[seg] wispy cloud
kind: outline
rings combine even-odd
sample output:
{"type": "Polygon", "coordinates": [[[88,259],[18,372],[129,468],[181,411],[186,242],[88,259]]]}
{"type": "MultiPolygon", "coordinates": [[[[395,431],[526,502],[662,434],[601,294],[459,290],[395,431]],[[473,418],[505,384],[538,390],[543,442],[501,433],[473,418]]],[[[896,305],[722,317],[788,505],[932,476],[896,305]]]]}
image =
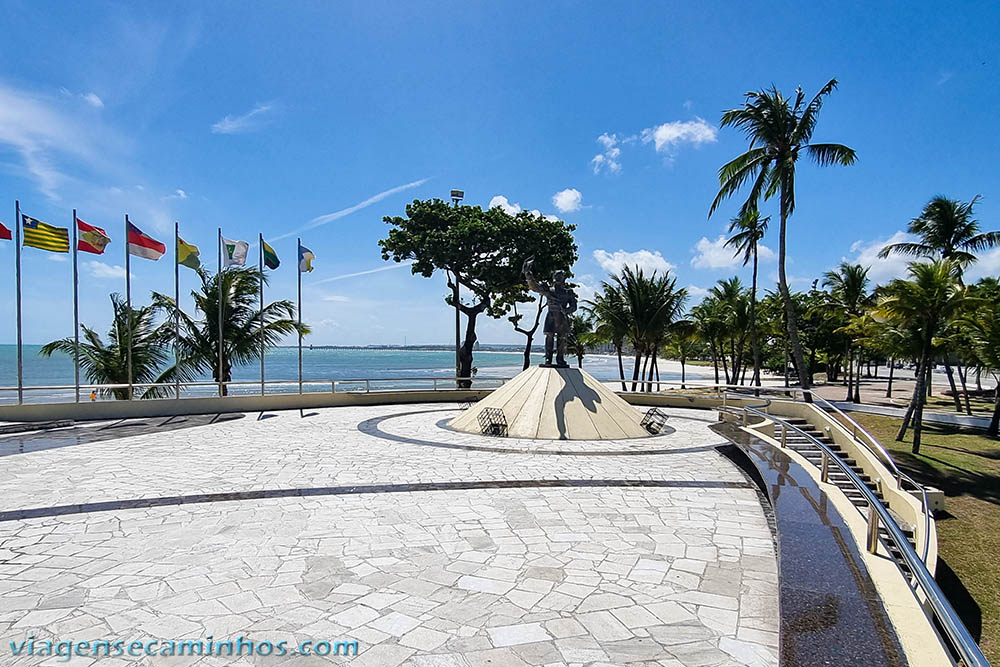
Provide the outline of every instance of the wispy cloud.
{"type": "Polygon", "coordinates": [[[263,128],[271,121],[270,115],[274,108],[274,102],[264,104],[258,104],[251,110],[241,115],[227,115],[212,125],[211,132],[218,134],[234,134],[250,132],[263,128]]]}
{"type": "Polygon", "coordinates": [[[374,204],[400,192],[418,187],[427,182],[430,178],[425,178],[404,184],[378,193],[354,205],[332,213],[317,216],[301,227],[295,230],[274,237],[268,240],[277,241],[326,224],[344,217],[374,204]]]}
{"type": "Polygon", "coordinates": [[[597,138],[597,142],[602,145],[603,151],[592,158],[591,163],[594,174],[598,174],[603,170],[613,173],[617,173],[621,171],[621,164],[619,160],[621,153],[621,149],[619,145],[622,141],[616,134],[604,133],[597,138]]]}
{"type": "Polygon", "coordinates": [[[85,271],[92,277],[96,279],[121,279],[125,277],[125,268],[119,265],[111,265],[98,261],[86,261],[83,266],[85,271]]]}
{"type": "Polygon", "coordinates": [[[643,130],[642,135],[643,143],[653,143],[656,151],[670,153],[680,144],[689,143],[696,146],[705,143],[713,143],[717,141],[717,129],[701,118],[690,121],[675,121],[669,122],[643,130]]]}
{"type": "Polygon", "coordinates": [[[313,282],[312,285],[316,285],[367,275],[401,268],[408,267],[413,263],[412,260],[400,263],[395,263],[390,265],[362,271],[344,274],[327,278],[313,282]]]}

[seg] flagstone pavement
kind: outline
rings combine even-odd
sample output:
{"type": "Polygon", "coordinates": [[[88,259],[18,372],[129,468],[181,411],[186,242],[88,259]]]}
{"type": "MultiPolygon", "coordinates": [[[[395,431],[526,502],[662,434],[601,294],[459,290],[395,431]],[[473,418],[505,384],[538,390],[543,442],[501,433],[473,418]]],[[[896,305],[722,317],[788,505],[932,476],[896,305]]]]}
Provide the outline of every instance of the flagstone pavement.
{"type": "Polygon", "coordinates": [[[725,441],[709,429],[714,413],[672,408],[665,434],[637,440],[546,442],[491,438],[450,431],[444,423],[459,407],[439,404],[324,409],[231,419],[141,420],[121,425],[102,424],[0,439],[0,665],[310,665],[496,667],[531,665],[777,665],[777,574],[772,534],[756,491],[739,470],[715,449],[725,441]],[[288,656],[172,656],[47,658],[12,654],[11,646],[30,637],[81,641],[222,640],[288,641],[288,656]],[[360,654],[353,658],[293,654],[302,640],[356,641],[360,654]]]}

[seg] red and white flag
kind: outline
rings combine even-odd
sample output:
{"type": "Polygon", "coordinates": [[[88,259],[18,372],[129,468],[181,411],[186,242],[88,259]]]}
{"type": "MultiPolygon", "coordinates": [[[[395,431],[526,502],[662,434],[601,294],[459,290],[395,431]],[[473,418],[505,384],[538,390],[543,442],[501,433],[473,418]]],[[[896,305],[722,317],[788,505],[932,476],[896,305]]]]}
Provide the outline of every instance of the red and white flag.
{"type": "Polygon", "coordinates": [[[127,242],[128,254],[152,260],[157,260],[165,254],[166,250],[165,245],[142,232],[130,222],[127,224],[127,242]]]}
{"type": "Polygon", "coordinates": [[[0,223],[0,239],[8,240],[12,240],[12,234],[11,230],[5,227],[1,221],[0,223]]]}
{"type": "Polygon", "coordinates": [[[103,229],[89,224],[77,218],[78,234],[78,251],[96,254],[103,254],[107,245],[111,240],[103,229]]]}

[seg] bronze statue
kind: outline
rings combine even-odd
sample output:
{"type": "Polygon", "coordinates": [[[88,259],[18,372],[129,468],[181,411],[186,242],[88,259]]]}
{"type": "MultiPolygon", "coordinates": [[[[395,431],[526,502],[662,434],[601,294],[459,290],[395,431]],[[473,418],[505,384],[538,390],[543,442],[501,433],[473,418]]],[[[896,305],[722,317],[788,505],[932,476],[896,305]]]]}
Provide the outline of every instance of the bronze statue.
{"type": "Polygon", "coordinates": [[[542,366],[548,367],[569,368],[564,358],[571,329],[570,315],[577,310],[577,294],[565,283],[565,273],[557,270],[553,275],[553,284],[536,282],[531,272],[534,256],[524,262],[522,271],[529,289],[547,298],[547,311],[543,331],[545,335],[545,360],[542,366]],[[555,364],[553,364],[553,348],[557,351],[555,364]]]}

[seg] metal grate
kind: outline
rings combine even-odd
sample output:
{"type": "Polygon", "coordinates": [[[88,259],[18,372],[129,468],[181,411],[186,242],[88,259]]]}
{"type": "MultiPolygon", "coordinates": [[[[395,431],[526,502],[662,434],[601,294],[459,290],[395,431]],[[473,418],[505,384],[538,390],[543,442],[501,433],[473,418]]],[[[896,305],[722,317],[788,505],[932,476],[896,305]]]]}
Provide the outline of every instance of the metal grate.
{"type": "Polygon", "coordinates": [[[655,435],[661,432],[667,420],[667,415],[662,412],[656,407],[651,407],[645,414],[639,425],[649,432],[649,433],[655,435]]]}
{"type": "Polygon", "coordinates": [[[481,410],[477,418],[483,435],[502,437],[507,437],[508,426],[506,418],[502,410],[498,408],[487,407],[481,410]]]}

